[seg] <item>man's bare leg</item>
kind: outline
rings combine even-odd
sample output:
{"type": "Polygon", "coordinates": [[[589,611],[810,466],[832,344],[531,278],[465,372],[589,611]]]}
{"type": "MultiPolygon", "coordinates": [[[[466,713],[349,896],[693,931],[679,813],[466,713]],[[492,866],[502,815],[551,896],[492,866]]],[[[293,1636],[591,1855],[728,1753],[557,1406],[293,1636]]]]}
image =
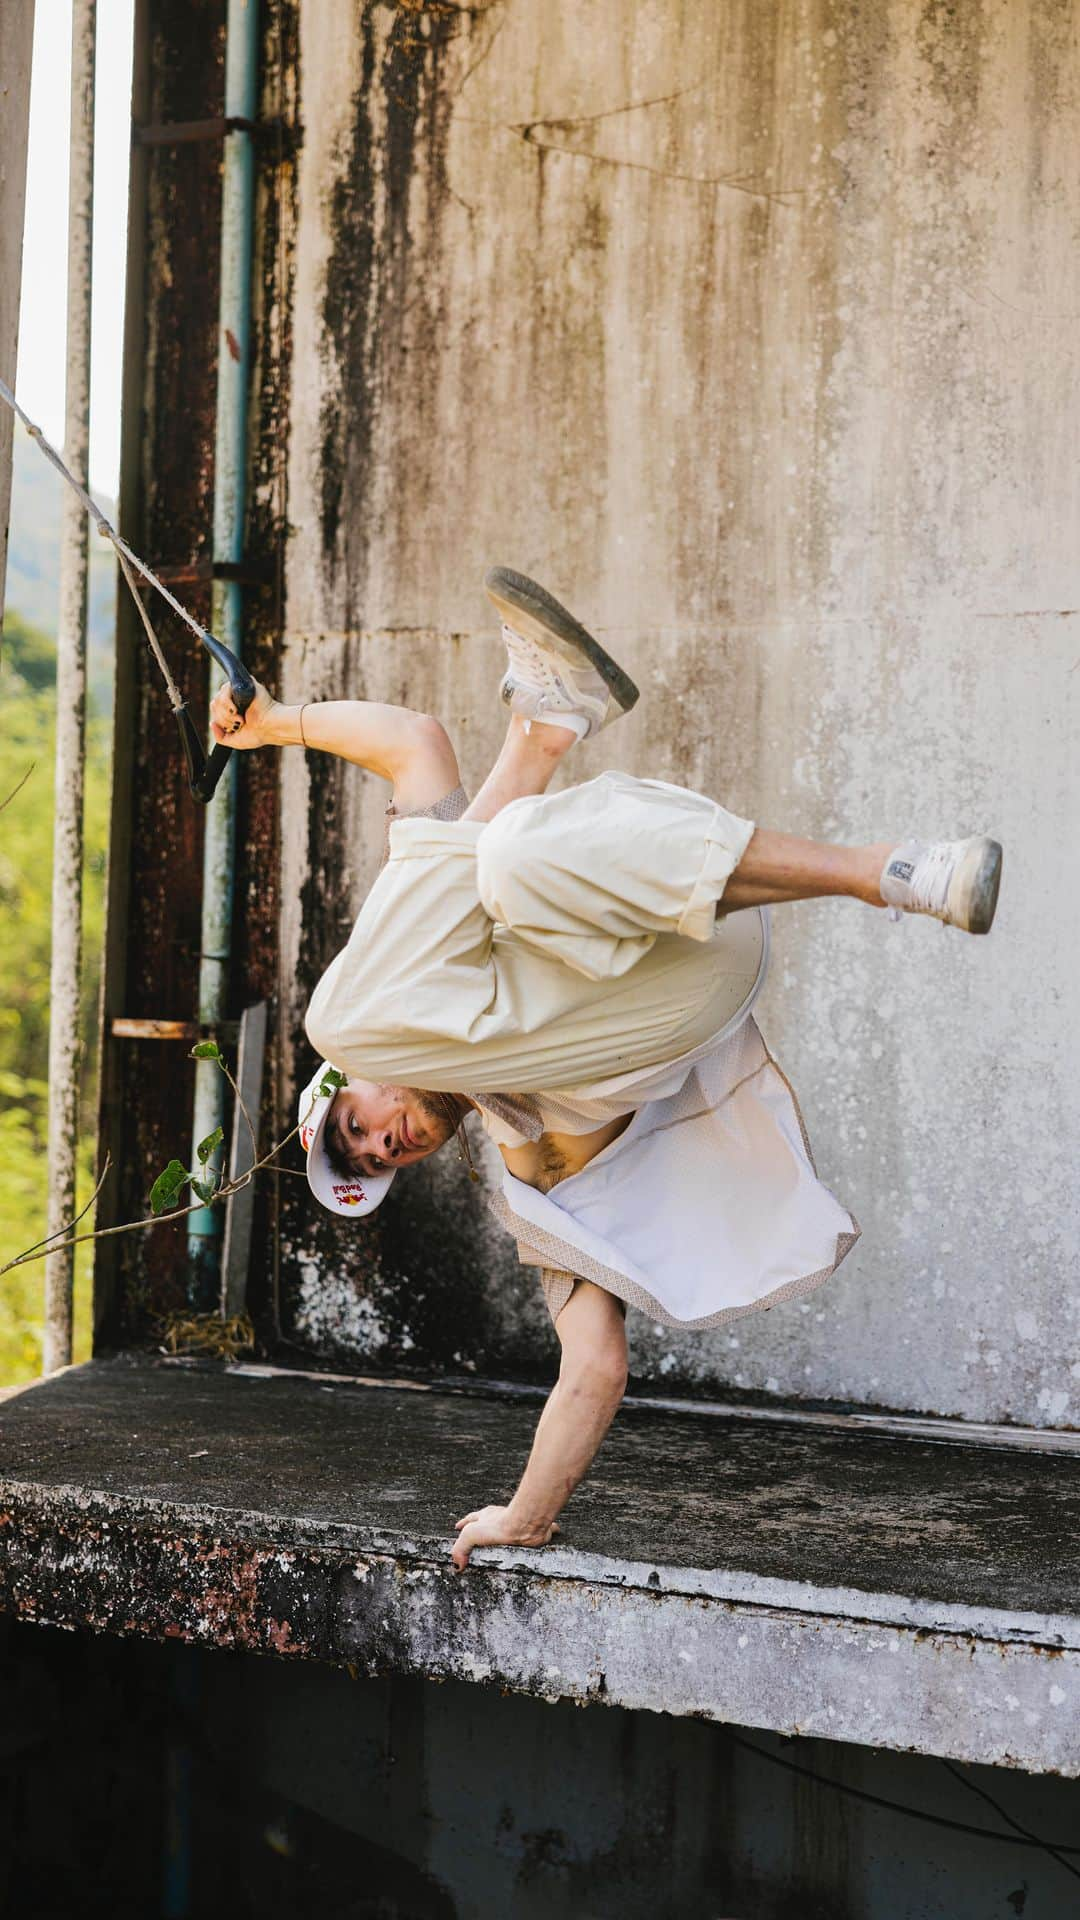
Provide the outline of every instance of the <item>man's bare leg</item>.
{"type": "Polygon", "coordinates": [[[506,737],[495,763],[463,818],[487,823],[513,799],[543,794],[564,754],[576,743],[577,736],[570,730],[547,723],[529,723],[516,713],[511,715],[506,737]]]}
{"type": "Polygon", "coordinates": [[[720,915],[743,908],[828,896],[854,898],[876,907],[890,905],[900,911],[924,913],[973,934],[987,934],[994,920],[1002,865],[1002,846],[986,835],[955,841],[926,842],[911,840],[842,848],[757,829],[727,885],[717,910],[720,915]]]}
{"type": "Polygon", "coordinates": [[[744,854],[726,885],[719,909],[721,913],[743,908],[824,897],[851,897],[878,907],[884,906],[879,885],[883,868],[896,840],[856,847],[820,843],[767,829],[756,829],[744,854]]]}

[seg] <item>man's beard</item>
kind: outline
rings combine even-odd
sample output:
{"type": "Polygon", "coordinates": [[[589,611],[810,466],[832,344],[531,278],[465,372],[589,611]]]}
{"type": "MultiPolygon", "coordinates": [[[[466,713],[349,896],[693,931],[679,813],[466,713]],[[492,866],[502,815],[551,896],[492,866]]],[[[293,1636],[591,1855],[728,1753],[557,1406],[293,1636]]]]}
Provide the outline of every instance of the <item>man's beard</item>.
{"type": "Polygon", "coordinates": [[[453,1096],[411,1088],[412,1095],[432,1130],[434,1145],[441,1146],[450,1138],[460,1124],[461,1115],[457,1099],[453,1096]]]}

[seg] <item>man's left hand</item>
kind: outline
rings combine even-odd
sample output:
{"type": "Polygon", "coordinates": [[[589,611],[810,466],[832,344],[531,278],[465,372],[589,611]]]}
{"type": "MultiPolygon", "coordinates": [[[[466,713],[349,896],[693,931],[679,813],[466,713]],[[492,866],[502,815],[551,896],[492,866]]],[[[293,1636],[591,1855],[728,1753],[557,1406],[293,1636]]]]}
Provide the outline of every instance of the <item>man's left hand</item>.
{"type": "Polygon", "coordinates": [[[468,1564],[471,1551],[480,1546],[508,1545],[543,1546],[560,1530],[554,1522],[541,1526],[524,1527],[514,1516],[510,1507],[490,1505],[469,1513],[454,1523],[458,1536],[451,1555],[455,1567],[462,1571],[468,1564]]]}

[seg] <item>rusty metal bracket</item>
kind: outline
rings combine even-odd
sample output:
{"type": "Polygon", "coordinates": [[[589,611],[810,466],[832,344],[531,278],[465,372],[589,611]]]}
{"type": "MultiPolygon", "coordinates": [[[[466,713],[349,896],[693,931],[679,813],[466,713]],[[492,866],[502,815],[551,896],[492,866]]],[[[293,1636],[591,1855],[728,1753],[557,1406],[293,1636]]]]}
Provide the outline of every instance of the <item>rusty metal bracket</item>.
{"type": "Polygon", "coordinates": [[[134,126],[132,130],[133,144],[145,146],[160,146],[195,143],[224,138],[227,133],[234,131],[245,131],[254,134],[260,130],[257,123],[238,116],[215,116],[207,119],[189,121],[149,123],[134,126]]]}
{"type": "Polygon", "coordinates": [[[219,1021],[212,1027],[195,1021],[148,1017],[144,1018],[116,1016],[110,1023],[110,1035],[116,1039],[188,1041],[192,1043],[210,1038],[235,1040],[240,1030],[240,1023],[234,1020],[219,1021]]]}
{"type": "Polygon", "coordinates": [[[276,566],[272,562],[247,560],[238,562],[202,560],[159,567],[157,576],[169,586],[191,586],[210,583],[215,580],[234,581],[240,584],[260,587],[275,585],[277,580],[276,566]]]}
{"type": "Polygon", "coordinates": [[[286,131],[284,123],[278,118],[258,121],[235,115],[222,115],[200,120],[150,123],[134,126],[132,130],[133,145],[156,147],[197,143],[224,139],[227,134],[238,131],[250,133],[255,138],[273,138],[278,141],[286,131]]]}

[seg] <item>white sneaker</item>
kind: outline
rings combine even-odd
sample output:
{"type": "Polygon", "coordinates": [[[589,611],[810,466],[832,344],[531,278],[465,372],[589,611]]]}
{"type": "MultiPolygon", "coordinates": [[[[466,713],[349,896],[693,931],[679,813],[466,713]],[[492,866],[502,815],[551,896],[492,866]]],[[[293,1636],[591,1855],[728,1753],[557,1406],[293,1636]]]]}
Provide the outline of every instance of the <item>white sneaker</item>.
{"type": "Polygon", "coordinates": [[[503,639],[507,649],[508,667],[499,689],[503,702],[527,720],[567,727],[581,740],[594,734],[637,703],[638,688],[592,636],[542,586],[508,568],[495,567],[485,575],[485,588],[501,616],[503,639]]]}
{"type": "Polygon", "coordinates": [[[978,836],[959,841],[926,843],[913,839],[894,849],[884,867],[880,883],[881,896],[888,905],[907,912],[929,914],[945,923],[976,934],[987,934],[993,922],[1001,877],[1002,849],[998,841],[978,836]]]}

